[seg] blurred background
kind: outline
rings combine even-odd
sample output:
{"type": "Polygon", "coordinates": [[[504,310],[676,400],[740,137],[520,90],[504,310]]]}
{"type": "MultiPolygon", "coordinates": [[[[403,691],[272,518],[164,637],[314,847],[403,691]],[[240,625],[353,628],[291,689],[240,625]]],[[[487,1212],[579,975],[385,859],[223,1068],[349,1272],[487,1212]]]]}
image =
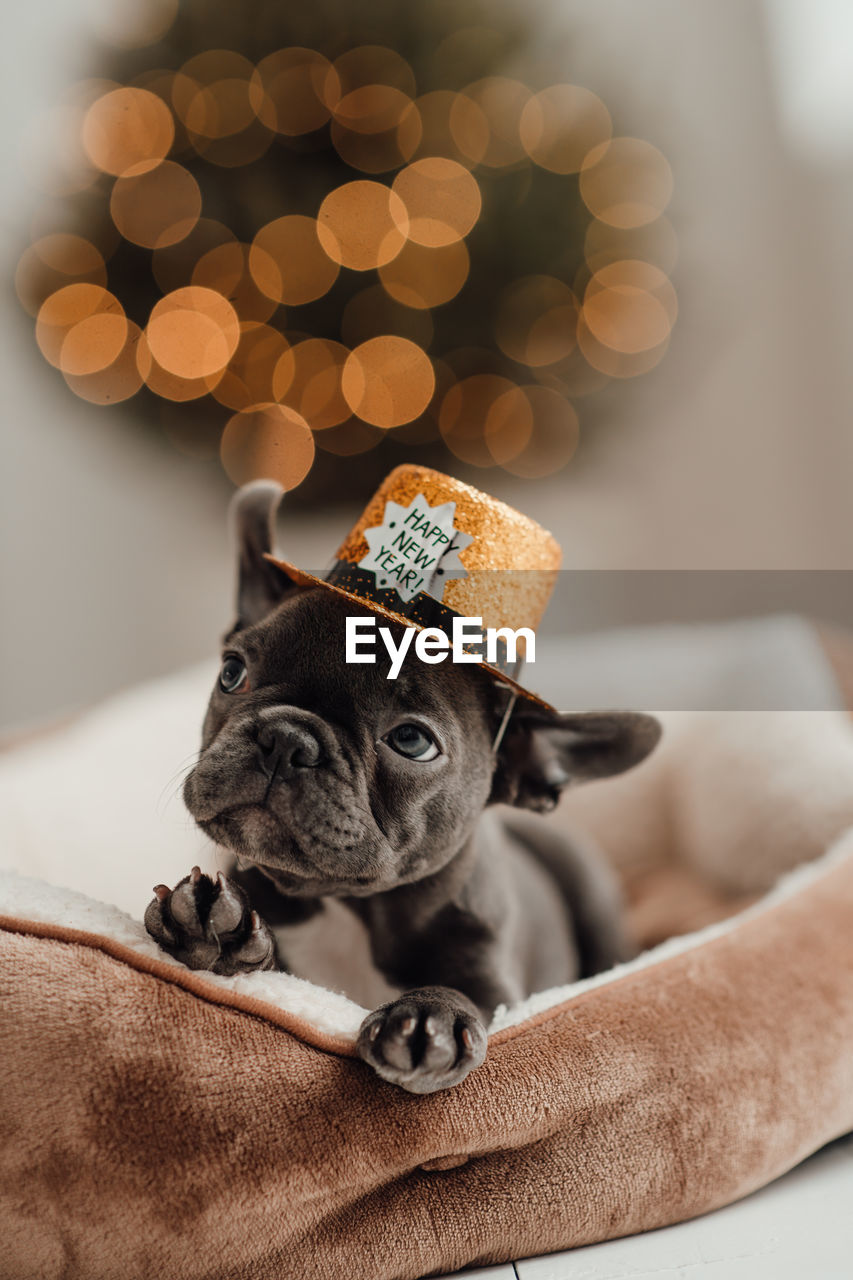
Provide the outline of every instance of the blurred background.
{"type": "MultiPolygon", "coordinates": [[[[853,16],[841,0],[644,0],[380,3],[319,0],[308,8],[217,0],[35,0],[8,13],[2,54],[3,272],[2,632],[0,714],[6,727],[63,714],[113,690],[213,653],[231,611],[232,565],[223,515],[235,482],[272,471],[291,489],[280,534],[289,559],[322,568],[386,470],[410,459],[452,471],[536,516],[560,538],[568,568],[593,571],[842,570],[853,568],[851,306],[853,170],[853,16]]],[[[692,577],[694,606],[701,614],[701,580],[748,597],[743,573],[692,577]]],[[[837,594],[846,575],[821,578],[837,594]]]]}

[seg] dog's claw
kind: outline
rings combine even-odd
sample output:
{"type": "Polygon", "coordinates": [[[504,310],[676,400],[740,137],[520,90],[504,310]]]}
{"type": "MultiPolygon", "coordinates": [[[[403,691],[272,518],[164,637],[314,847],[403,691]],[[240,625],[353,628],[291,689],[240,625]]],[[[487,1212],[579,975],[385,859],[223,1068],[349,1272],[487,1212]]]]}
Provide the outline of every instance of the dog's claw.
{"type": "Polygon", "coordinates": [[[274,939],[266,925],[251,907],[243,889],[219,872],[213,880],[196,867],[172,891],[165,885],[155,885],[154,896],[145,913],[145,924],[149,933],[164,949],[191,968],[211,971],[225,975],[276,968],[274,939]]]}

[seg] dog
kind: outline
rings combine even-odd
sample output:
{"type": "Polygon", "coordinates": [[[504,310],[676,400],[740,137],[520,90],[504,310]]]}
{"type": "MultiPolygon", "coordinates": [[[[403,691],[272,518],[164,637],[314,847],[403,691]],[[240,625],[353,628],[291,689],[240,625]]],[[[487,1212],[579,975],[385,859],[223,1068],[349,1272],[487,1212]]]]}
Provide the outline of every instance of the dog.
{"type": "Polygon", "coordinates": [[[623,772],[647,757],[661,734],[657,720],[635,712],[557,715],[533,700],[519,699],[494,750],[510,692],[480,665],[425,665],[410,653],[395,681],[382,666],[345,663],[345,623],[359,608],[329,590],[295,585],[270,559],[280,486],[258,481],[238,492],[233,505],[239,548],[237,621],[224,640],[224,658],[204,721],[201,753],[184,786],[184,801],[199,827],[238,860],[228,873],[211,880],[196,868],[173,889],[159,884],[144,916],[148,932],[165,950],[192,968],[228,974],[289,967],[279,939],[342,906],[366,930],[371,962],[391,998],[372,1010],[361,1026],[357,1051],[381,1078],[418,1095],[455,1086],[485,1058],[488,1025],[497,1006],[608,968],[629,956],[616,886],[600,859],[535,816],[554,807],[568,785],[623,772]]]}

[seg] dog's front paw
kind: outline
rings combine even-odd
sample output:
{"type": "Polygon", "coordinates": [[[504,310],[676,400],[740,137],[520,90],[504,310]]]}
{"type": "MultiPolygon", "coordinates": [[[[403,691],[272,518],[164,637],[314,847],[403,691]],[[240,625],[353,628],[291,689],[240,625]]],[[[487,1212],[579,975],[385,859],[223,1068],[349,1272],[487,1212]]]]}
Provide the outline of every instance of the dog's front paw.
{"type": "Polygon", "coordinates": [[[195,867],[172,891],[165,885],[156,885],[154,898],[146,909],[144,922],[148,932],[164,950],[193,969],[206,970],[226,975],[276,968],[274,940],[268,928],[253,910],[243,889],[219,872],[214,880],[195,867]]]}
{"type": "Polygon", "coordinates": [[[357,1047],[360,1055],[383,1079],[413,1093],[424,1094],[448,1088],[459,1083],[484,1060],[487,1040],[486,1028],[472,1003],[459,993],[446,988],[425,988],[412,991],[372,1012],[361,1025],[357,1047]]]}

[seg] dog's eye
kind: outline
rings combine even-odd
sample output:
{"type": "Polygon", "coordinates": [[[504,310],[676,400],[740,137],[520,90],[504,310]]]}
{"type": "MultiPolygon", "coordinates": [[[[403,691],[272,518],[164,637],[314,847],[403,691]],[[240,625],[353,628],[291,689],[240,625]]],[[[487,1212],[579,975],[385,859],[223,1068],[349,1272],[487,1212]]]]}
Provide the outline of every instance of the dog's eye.
{"type": "Polygon", "coordinates": [[[410,723],[404,723],[396,727],[387,735],[386,740],[391,747],[398,753],[410,759],[421,761],[429,761],[435,759],[439,754],[438,745],[428,733],[417,725],[410,723]]]}
{"type": "Polygon", "coordinates": [[[248,684],[248,675],[245,663],[238,657],[234,655],[229,655],[224,658],[220,672],[219,681],[220,688],[227,693],[235,693],[241,690],[245,692],[248,684]]]}

